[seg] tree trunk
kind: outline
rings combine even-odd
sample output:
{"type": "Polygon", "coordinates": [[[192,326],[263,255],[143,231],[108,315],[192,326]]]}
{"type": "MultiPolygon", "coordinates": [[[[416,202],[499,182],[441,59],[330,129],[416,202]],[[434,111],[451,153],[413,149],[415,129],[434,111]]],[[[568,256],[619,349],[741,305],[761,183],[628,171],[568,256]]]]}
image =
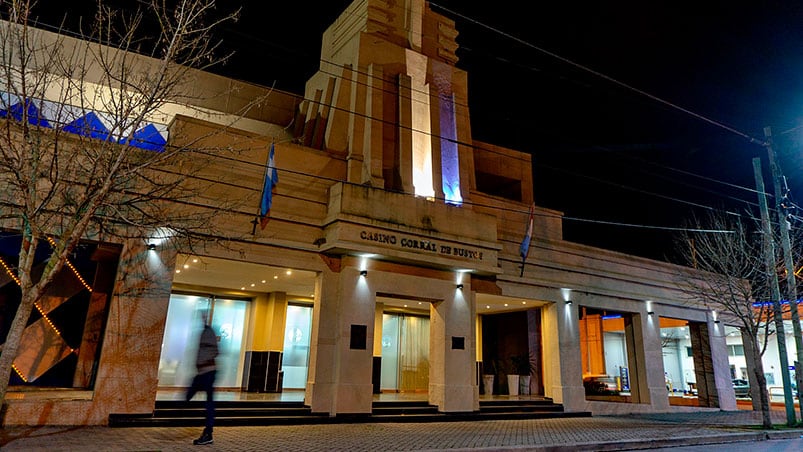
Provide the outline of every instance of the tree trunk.
{"type": "Polygon", "coordinates": [[[763,366],[759,352],[755,346],[752,353],[754,362],[753,369],[753,376],[751,386],[751,397],[758,397],[758,402],[762,416],[762,428],[767,429],[772,428],[772,422],[770,412],[770,405],[769,394],[767,389],[766,378],[763,371],[763,366]],[[752,388],[755,383],[755,390],[752,388]]]}
{"type": "MultiPolygon", "coordinates": [[[[0,416],[4,417],[7,409],[6,395],[10,380],[13,362],[17,355],[22,336],[32,311],[35,299],[32,297],[25,297],[23,296],[7,335],[5,343],[2,346],[2,351],[0,354],[0,399],[3,405],[0,411],[0,416]]],[[[0,417],[0,426],[4,425],[4,419],[0,417]]]]}

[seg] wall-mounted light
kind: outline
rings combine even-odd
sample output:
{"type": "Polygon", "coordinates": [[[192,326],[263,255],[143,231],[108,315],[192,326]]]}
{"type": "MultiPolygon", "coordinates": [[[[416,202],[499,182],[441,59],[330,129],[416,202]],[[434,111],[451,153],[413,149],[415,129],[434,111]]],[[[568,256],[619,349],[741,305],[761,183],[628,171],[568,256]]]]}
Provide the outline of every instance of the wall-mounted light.
{"type": "Polygon", "coordinates": [[[646,313],[650,316],[653,316],[654,315],[654,311],[649,311],[646,313]]]}
{"type": "Polygon", "coordinates": [[[462,290],[464,286],[461,282],[460,284],[457,284],[456,287],[457,289],[462,290]]]}
{"type": "Polygon", "coordinates": [[[152,251],[156,249],[156,245],[152,243],[150,243],[147,245],[147,249],[152,251]]]}
{"type": "Polygon", "coordinates": [[[572,301],[570,300],[566,300],[565,303],[565,305],[571,305],[572,303],[572,301]]]}
{"type": "Polygon", "coordinates": [[[363,277],[367,276],[367,270],[361,270],[360,272],[360,276],[364,276],[363,277]]]}
{"type": "Polygon", "coordinates": [[[719,324],[720,322],[720,320],[715,320],[714,322],[715,324],[719,324]]]}

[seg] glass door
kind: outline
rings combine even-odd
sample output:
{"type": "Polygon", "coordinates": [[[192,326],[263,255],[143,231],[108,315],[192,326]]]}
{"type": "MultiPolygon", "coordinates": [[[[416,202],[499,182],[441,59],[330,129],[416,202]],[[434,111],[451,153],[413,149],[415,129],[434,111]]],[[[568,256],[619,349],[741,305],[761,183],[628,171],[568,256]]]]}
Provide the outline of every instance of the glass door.
{"type": "Polygon", "coordinates": [[[380,382],[382,390],[393,390],[401,392],[424,392],[428,390],[429,365],[429,318],[423,317],[398,314],[383,314],[382,360],[380,382]]]}
{"type": "Polygon", "coordinates": [[[310,344],[310,338],[312,318],[312,307],[296,305],[287,305],[286,324],[282,362],[283,378],[282,389],[302,389],[306,387],[310,344]]]}
{"type": "Polygon", "coordinates": [[[241,387],[243,363],[243,341],[245,330],[246,311],[248,303],[242,300],[214,299],[213,305],[211,325],[219,337],[219,355],[217,359],[217,366],[216,387],[237,388],[241,387]]]}
{"type": "Polygon", "coordinates": [[[382,344],[381,363],[380,386],[381,390],[398,390],[398,378],[399,334],[399,322],[400,316],[396,315],[383,314],[382,344]]]}
{"type": "Polygon", "coordinates": [[[195,366],[198,338],[202,328],[200,318],[205,314],[211,317],[211,325],[219,338],[218,372],[215,387],[239,387],[242,365],[242,343],[245,330],[246,311],[249,302],[241,300],[218,299],[213,297],[177,294],[172,294],[169,303],[158,373],[159,387],[187,387],[196,372],[195,366]]]}

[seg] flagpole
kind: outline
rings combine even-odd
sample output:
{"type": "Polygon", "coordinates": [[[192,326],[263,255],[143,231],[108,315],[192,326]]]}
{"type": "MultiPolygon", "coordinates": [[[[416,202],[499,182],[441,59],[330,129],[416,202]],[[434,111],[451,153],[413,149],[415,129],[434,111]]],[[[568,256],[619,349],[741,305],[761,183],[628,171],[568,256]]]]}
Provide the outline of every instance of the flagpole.
{"type": "MultiPolygon", "coordinates": [[[[267,153],[266,162],[264,166],[265,170],[263,176],[263,180],[261,185],[264,192],[265,187],[265,183],[268,176],[268,172],[272,169],[268,167],[270,162],[270,150],[274,143],[273,138],[271,142],[271,147],[269,147],[267,153]]],[[[252,235],[256,236],[256,225],[260,223],[261,205],[260,201],[260,207],[258,207],[256,215],[252,221],[252,235]]],[[[265,195],[261,191],[260,196],[260,200],[265,195]]]]}

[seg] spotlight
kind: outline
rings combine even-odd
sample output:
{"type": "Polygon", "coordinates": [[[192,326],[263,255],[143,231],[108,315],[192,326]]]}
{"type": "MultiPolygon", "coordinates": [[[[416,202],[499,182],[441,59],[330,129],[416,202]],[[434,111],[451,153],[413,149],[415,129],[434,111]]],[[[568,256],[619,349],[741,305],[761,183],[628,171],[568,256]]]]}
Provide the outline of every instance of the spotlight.
{"type": "Polygon", "coordinates": [[[367,276],[367,270],[361,270],[360,272],[360,276],[367,276]]]}
{"type": "Polygon", "coordinates": [[[464,286],[461,282],[460,284],[458,284],[457,283],[456,288],[462,290],[464,286]]]}
{"type": "Polygon", "coordinates": [[[156,245],[152,243],[150,243],[147,245],[147,249],[152,251],[156,249],[156,245]]]}

